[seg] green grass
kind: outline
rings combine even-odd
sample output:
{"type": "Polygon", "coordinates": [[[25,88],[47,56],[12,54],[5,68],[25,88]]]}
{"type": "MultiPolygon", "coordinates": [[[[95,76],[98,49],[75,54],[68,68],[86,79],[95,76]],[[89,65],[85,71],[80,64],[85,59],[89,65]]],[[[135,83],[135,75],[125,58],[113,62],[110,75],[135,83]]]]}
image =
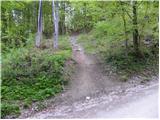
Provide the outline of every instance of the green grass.
{"type": "Polygon", "coordinates": [[[95,53],[96,51],[95,46],[96,48],[97,42],[93,37],[91,34],[82,34],[80,35],[79,35],[78,39],[78,43],[80,43],[84,48],[86,53],[95,53]]]}
{"type": "Polygon", "coordinates": [[[8,115],[10,115],[14,114],[19,115],[20,113],[19,107],[27,108],[34,102],[43,100],[51,96],[55,96],[57,93],[61,92],[64,84],[63,69],[66,61],[71,58],[71,47],[69,43],[68,38],[67,36],[61,36],[59,42],[59,49],[55,51],[51,48],[45,49],[41,49],[29,47],[23,47],[16,49],[12,49],[12,51],[8,53],[3,54],[2,57],[2,78],[1,97],[2,103],[1,110],[2,108],[1,117],[3,118],[8,115]]]}
{"type": "Polygon", "coordinates": [[[147,56],[144,52],[144,58],[139,58],[134,55],[133,52],[129,52],[127,58],[124,53],[126,52],[122,50],[122,51],[117,54],[112,55],[108,56],[106,56],[106,62],[113,66],[118,71],[124,72],[124,73],[128,74],[132,74],[137,73],[146,69],[155,70],[153,69],[157,68],[158,62],[158,58],[154,56],[150,55],[151,56],[147,56]]]}
{"type": "Polygon", "coordinates": [[[89,33],[89,34],[81,34],[78,39],[78,42],[83,46],[87,53],[92,54],[96,54],[102,57],[102,58],[105,62],[105,63],[110,65],[116,73],[121,73],[120,75],[125,79],[132,75],[136,73],[139,73],[145,70],[153,71],[153,73],[158,73],[158,55],[156,58],[155,54],[152,54],[151,49],[152,48],[146,48],[148,47],[142,45],[141,48],[141,50],[144,56],[144,58],[140,58],[136,57],[133,51],[133,47],[130,45],[133,43],[129,42],[129,45],[128,56],[125,55],[126,51],[126,50],[123,44],[124,42],[121,40],[116,40],[118,41],[112,40],[113,38],[101,33],[96,33],[96,30],[94,30],[89,33]]]}

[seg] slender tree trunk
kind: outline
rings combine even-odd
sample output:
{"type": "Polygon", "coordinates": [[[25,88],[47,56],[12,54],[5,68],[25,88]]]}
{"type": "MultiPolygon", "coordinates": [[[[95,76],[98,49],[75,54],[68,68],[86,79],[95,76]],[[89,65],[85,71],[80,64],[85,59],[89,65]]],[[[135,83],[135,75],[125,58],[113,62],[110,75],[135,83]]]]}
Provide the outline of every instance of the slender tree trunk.
{"type": "Polygon", "coordinates": [[[42,0],[39,1],[39,6],[38,19],[37,33],[36,38],[36,47],[40,47],[40,43],[42,38],[42,0]]]}
{"type": "Polygon", "coordinates": [[[134,48],[136,55],[140,56],[138,55],[140,55],[139,42],[139,35],[138,30],[137,17],[137,1],[132,1],[133,15],[133,21],[132,19],[133,23],[133,42],[134,48]]]}
{"type": "Polygon", "coordinates": [[[31,31],[31,26],[32,28],[31,23],[31,7],[29,10],[29,6],[27,10],[28,12],[27,19],[28,23],[26,24],[28,24],[27,28],[28,32],[28,36],[29,35],[31,31]]]}
{"type": "Polygon", "coordinates": [[[85,1],[84,6],[84,34],[86,32],[87,26],[86,21],[87,23],[87,18],[86,20],[87,16],[86,18],[87,10],[86,5],[87,3],[85,1]]]}
{"type": "MultiPolygon", "coordinates": [[[[140,25],[142,26],[140,30],[139,29],[140,34],[139,32],[139,46],[141,44],[140,41],[140,39],[143,39],[144,38],[143,34],[144,36],[144,32],[145,22],[144,22],[140,25]]],[[[149,7],[149,3],[148,2],[149,2],[148,0],[146,7],[144,17],[145,19],[148,19],[146,18],[145,17],[147,17],[147,15],[149,7]]]]}
{"type": "Polygon", "coordinates": [[[126,25],[125,12],[123,7],[122,2],[120,2],[121,4],[122,12],[123,12],[121,16],[122,16],[123,23],[124,27],[125,41],[126,53],[125,53],[127,58],[128,54],[128,42],[127,29],[126,25]]]}
{"type": "Polygon", "coordinates": [[[52,10],[53,18],[54,22],[53,20],[54,26],[54,35],[53,46],[56,50],[58,47],[58,29],[59,31],[58,24],[59,20],[58,11],[58,0],[57,2],[56,0],[54,5],[54,0],[52,2],[52,10]]]}
{"type": "Polygon", "coordinates": [[[123,20],[124,28],[125,38],[125,42],[126,52],[126,56],[128,56],[128,40],[126,27],[126,21],[124,13],[123,15],[123,20]]]}
{"type": "Polygon", "coordinates": [[[65,29],[66,31],[65,26],[65,1],[61,1],[61,5],[62,9],[63,13],[62,11],[62,16],[60,22],[61,20],[60,25],[60,27],[59,25],[61,33],[61,34],[65,34],[65,29]]]}

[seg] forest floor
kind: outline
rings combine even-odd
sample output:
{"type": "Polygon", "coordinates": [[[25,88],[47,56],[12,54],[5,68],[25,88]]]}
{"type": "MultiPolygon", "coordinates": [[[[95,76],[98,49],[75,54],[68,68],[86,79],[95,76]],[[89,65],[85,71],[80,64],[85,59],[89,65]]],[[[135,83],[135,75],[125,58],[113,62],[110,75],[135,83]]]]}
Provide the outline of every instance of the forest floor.
{"type": "Polygon", "coordinates": [[[77,36],[72,36],[71,41],[73,53],[73,58],[76,62],[74,73],[71,77],[71,79],[68,86],[66,86],[64,92],[60,94],[56,97],[45,101],[45,104],[47,104],[46,108],[35,112],[32,107],[29,111],[24,111],[19,118],[39,118],[43,119],[48,118],[107,118],[128,117],[141,117],[146,118],[150,117],[154,118],[158,118],[158,76],[151,76],[151,80],[147,82],[141,82],[141,76],[135,76],[131,78],[126,82],[116,79],[117,76],[109,76],[105,73],[104,66],[101,61],[97,56],[85,54],[83,47],[77,44],[76,40],[77,36]]]}

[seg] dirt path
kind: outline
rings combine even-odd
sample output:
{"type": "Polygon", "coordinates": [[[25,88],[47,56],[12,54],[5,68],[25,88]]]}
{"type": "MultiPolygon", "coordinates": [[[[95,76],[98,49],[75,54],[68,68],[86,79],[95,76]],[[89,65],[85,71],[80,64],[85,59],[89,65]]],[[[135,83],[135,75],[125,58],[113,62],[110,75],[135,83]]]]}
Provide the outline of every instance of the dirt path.
{"type": "Polygon", "coordinates": [[[90,56],[85,54],[83,49],[76,41],[76,36],[72,36],[71,39],[72,46],[73,52],[73,59],[78,63],[75,70],[75,74],[73,75],[69,91],[71,96],[70,96],[73,100],[77,100],[84,97],[90,96],[96,93],[102,92],[106,92],[110,90],[112,90],[115,85],[120,85],[121,83],[117,81],[110,81],[108,77],[105,74],[100,63],[99,62],[94,56],[90,56]]]}
{"type": "MultiPolygon", "coordinates": [[[[51,105],[46,109],[42,111],[30,116],[29,118],[81,118],[85,118],[112,117],[116,117],[113,113],[117,113],[117,116],[124,117],[125,117],[125,113],[124,115],[120,115],[121,111],[123,114],[125,111],[129,111],[124,106],[135,106],[136,103],[132,103],[133,99],[140,99],[142,95],[145,99],[146,98],[148,97],[145,92],[147,87],[150,94],[153,94],[152,90],[156,91],[154,95],[153,96],[155,97],[149,97],[150,101],[146,102],[147,103],[142,102],[145,100],[140,100],[141,102],[137,105],[141,104],[142,105],[148,104],[150,102],[158,103],[156,97],[157,99],[157,95],[158,91],[157,88],[157,84],[151,84],[146,87],[145,85],[140,85],[135,87],[131,87],[131,85],[127,83],[121,82],[117,80],[112,80],[108,78],[108,77],[103,70],[102,64],[100,64],[97,58],[93,56],[90,56],[85,54],[83,49],[76,41],[76,36],[72,36],[71,38],[71,42],[73,51],[73,58],[77,63],[76,68],[69,85],[66,89],[66,91],[54,99],[54,104],[51,105]],[[121,104],[122,104],[121,109],[115,112],[119,106],[121,104]],[[134,96],[132,99],[130,97],[134,94],[135,98],[134,96]],[[140,94],[135,94],[133,93],[137,93],[140,92],[140,94]],[[129,101],[130,101],[127,105],[126,103],[129,101]],[[131,103],[132,105],[128,104],[131,103]]],[[[155,115],[151,115],[151,117],[157,117],[158,113],[153,114],[155,115]]],[[[136,117],[136,115],[131,115],[128,113],[129,118],[130,117],[136,117]]],[[[156,107],[155,111],[158,111],[156,107]]],[[[142,117],[144,116],[141,113],[142,117]]]]}

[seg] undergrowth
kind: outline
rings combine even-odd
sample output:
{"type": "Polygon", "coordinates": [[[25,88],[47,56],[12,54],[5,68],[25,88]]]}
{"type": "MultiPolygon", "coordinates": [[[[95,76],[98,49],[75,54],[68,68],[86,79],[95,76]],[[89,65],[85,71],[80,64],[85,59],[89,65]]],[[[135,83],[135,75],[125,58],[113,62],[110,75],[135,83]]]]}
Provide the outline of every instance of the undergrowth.
{"type": "Polygon", "coordinates": [[[112,55],[108,56],[106,54],[105,61],[106,59],[106,63],[108,63],[115,68],[117,72],[120,71],[120,72],[129,76],[133,74],[139,73],[140,72],[144,70],[153,70],[151,71],[155,72],[159,69],[156,69],[158,64],[158,58],[153,55],[148,56],[148,54],[144,52],[144,56],[143,58],[139,58],[135,56],[134,52],[129,52],[127,57],[126,55],[125,55],[123,50],[122,50],[123,52],[120,52],[117,54],[112,55]]]}
{"type": "Polygon", "coordinates": [[[10,50],[11,52],[3,54],[2,57],[2,75],[1,98],[2,102],[1,109],[1,118],[5,118],[5,116],[10,115],[14,115],[14,117],[16,117],[21,114],[20,113],[20,107],[24,108],[28,108],[32,103],[38,101],[43,100],[51,96],[55,96],[57,93],[61,92],[65,81],[63,77],[63,70],[66,60],[70,59],[71,55],[71,48],[68,42],[67,38],[69,37],[65,36],[64,37],[60,37],[59,45],[59,49],[55,51],[51,48],[47,49],[42,49],[30,47],[23,47],[16,49],[17,48],[10,50]]]}
{"type": "Polygon", "coordinates": [[[96,30],[97,29],[93,29],[89,34],[83,34],[79,35],[78,40],[78,41],[84,48],[87,54],[96,54],[102,58],[106,64],[108,64],[113,68],[114,72],[119,73],[120,73],[120,76],[127,76],[127,80],[128,78],[128,77],[133,75],[134,74],[139,73],[145,70],[148,70],[153,72],[154,73],[158,73],[158,48],[150,47],[146,46],[142,44],[141,47],[141,51],[143,55],[143,57],[137,57],[134,53],[133,47],[130,39],[129,42],[128,49],[127,51],[124,45],[124,41],[120,35],[119,39],[117,41],[117,36],[106,36],[108,35],[104,33],[106,32],[97,32],[98,30],[100,31],[100,29],[96,30]],[[127,53],[128,55],[125,54],[127,53]]]}

